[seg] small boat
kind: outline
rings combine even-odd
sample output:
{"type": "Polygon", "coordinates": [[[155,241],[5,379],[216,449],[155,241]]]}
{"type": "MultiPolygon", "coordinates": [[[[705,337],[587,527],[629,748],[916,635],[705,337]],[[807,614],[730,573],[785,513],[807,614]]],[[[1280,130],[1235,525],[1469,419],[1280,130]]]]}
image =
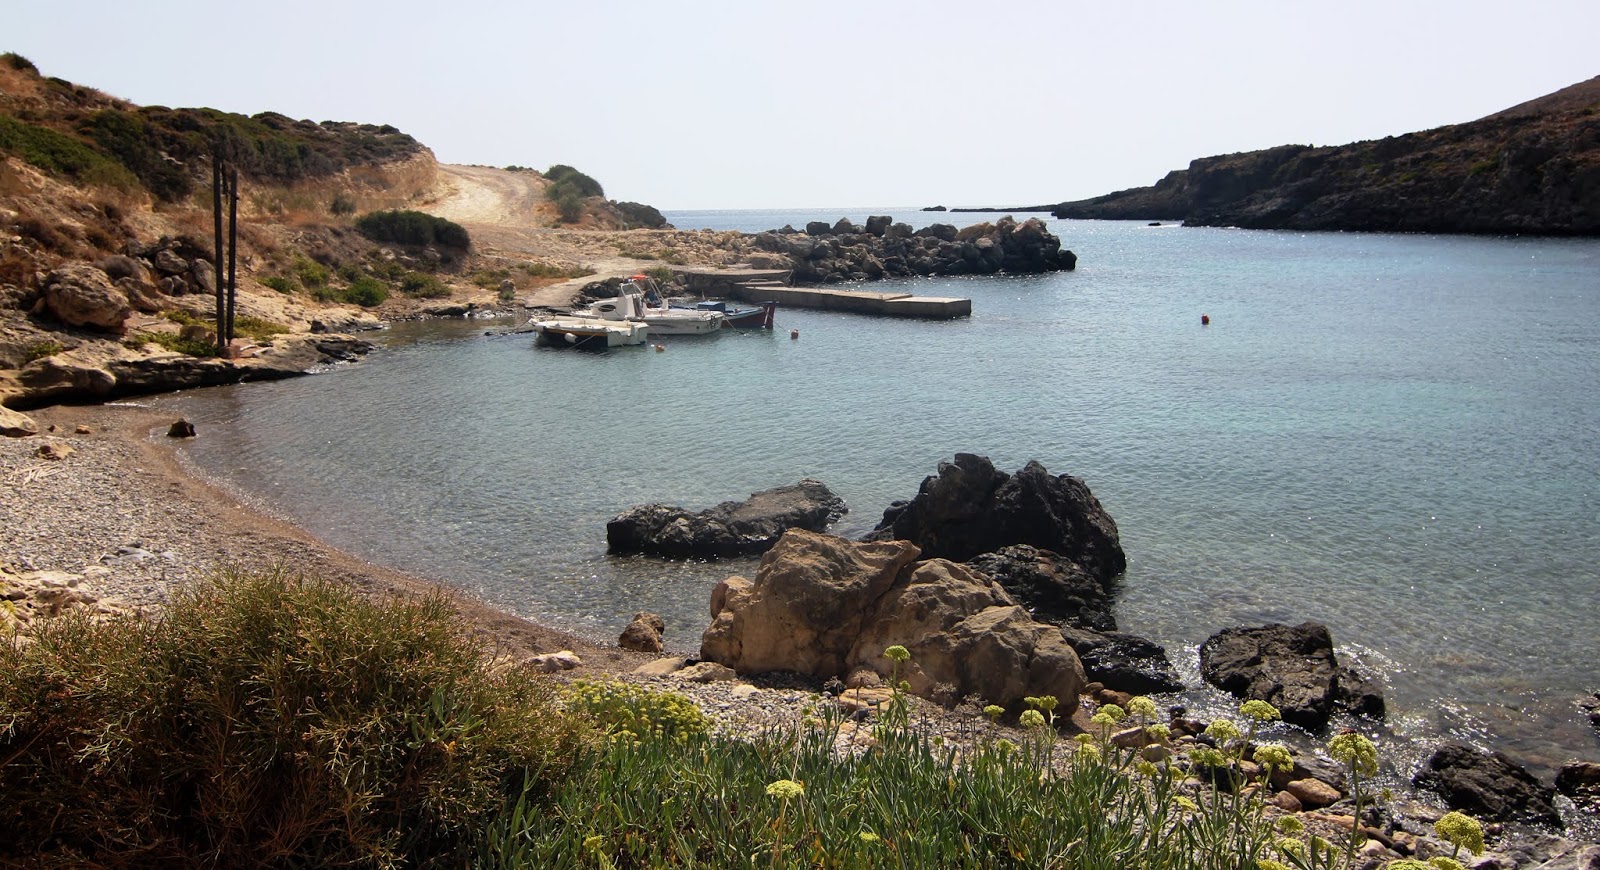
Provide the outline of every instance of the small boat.
{"type": "Polygon", "coordinates": [[[648,328],[644,323],[635,321],[610,321],[591,318],[558,317],[535,321],[532,325],[536,336],[535,341],[539,346],[560,347],[572,347],[591,350],[603,350],[609,347],[644,344],[648,333],[648,328]]]}
{"type": "Polygon", "coordinates": [[[768,301],[759,306],[739,306],[723,300],[704,300],[696,303],[692,306],[680,305],[675,307],[693,310],[707,310],[720,312],[724,315],[723,328],[772,329],[777,301],[768,301]]]}
{"type": "Polygon", "coordinates": [[[725,316],[721,311],[673,308],[669,306],[652,279],[644,275],[636,275],[623,284],[617,297],[594,302],[586,309],[572,313],[574,318],[601,320],[607,322],[640,322],[646,325],[651,335],[691,335],[715,333],[723,327],[725,316]]]}

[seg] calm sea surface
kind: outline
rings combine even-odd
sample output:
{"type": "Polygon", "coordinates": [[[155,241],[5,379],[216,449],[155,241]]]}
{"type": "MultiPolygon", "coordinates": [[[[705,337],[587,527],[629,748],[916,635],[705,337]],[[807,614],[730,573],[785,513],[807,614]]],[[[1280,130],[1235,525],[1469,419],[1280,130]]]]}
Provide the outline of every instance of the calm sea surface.
{"type": "MultiPolygon", "coordinates": [[[[208,390],[160,400],[196,420],[202,436],[185,449],[198,467],[344,550],[473,591],[508,609],[586,634],[610,638],[639,609],[664,614],[672,647],[697,649],[712,584],[755,563],[678,563],[605,555],[604,521],[631,505],[657,500],[697,508],[811,475],[826,482],[852,506],[837,532],[856,536],[956,451],[982,453],[1008,471],[1032,459],[1085,479],[1118,523],[1129,562],[1117,612],[1123,628],[1164,642],[1196,683],[1194,646],[1221,627],[1312,619],[1327,622],[1337,643],[1386,680],[1397,733],[1487,737],[1538,763],[1600,757],[1600,740],[1578,719],[1573,700],[1600,687],[1600,241],[1150,228],[1136,222],[1050,222],[1080,260],[1078,271],[1044,276],[905,281],[881,288],[973,298],[971,319],[932,323],[780,309],[778,331],[664,339],[666,353],[626,347],[599,355],[533,348],[530,335],[486,337],[484,321],[397,325],[368,361],[295,381],[208,390]]],[[[966,224],[987,216],[846,210],[668,213],[678,227],[754,230],[877,213],[966,224]]]]}

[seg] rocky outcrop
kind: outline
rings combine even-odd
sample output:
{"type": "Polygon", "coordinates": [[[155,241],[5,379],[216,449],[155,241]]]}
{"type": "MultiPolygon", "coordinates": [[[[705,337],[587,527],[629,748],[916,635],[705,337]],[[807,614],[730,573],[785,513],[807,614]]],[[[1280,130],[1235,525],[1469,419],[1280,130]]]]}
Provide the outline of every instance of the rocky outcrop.
{"type": "Polygon", "coordinates": [[[0,406],[0,436],[9,437],[28,437],[38,434],[39,430],[37,423],[30,417],[19,412],[0,406]]]}
{"type": "Polygon", "coordinates": [[[1558,772],[1555,779],[1555,787],[1558,792],[1570,798],[1576,806],[1591,813],[1600,813],[1600,765],[1592,762],[1575,761],[1564,765],[1558,772]]]}
{"type": "Polygon", "coordinates": [[[140,353],[112,344],[101,347],[85,347],[30,362],[17,372],[16,380],[23,390],[22,400],[32,405],[81,400],[99,401],[111,398],[252,381],[281,379],[303,375],[318,366],[354,359],[372,349],[372,343],[345,335],[301,335],[276,336],[270,345],[250,347],[240,359],[195,357],[173,352],[140,353]]]}
{"type": "Polygon", "coordinates": [[[905,646],[911,658],[897,673],[918,696],[951,698],[975,695],[994,703],[1016,707],[1026,696],[1053,695],[1070,704],[1085,683],[1080,663],[1054,627],[1034,621],[996,582],[942,558],[917,563],[918,547],[905,541],[854,543],[835,537],[791,530],[763,558],[754,580],[731,576],[714,589],[711,604],[713,622],[703,635],[700,656],[746,673],[787,670],[824,678],[842,678],[863,667],[886,677],[895,675],[895,665],[882,655],[888,646],[905,646]]]}
{"type": "Polygon", "coordinates": [[[1064,218],[1181,220],[1187,225],[1326,230],[1586,235],[1600,234],[1600,210],[1592,206],[1600,197],[1600,126],[1592,120],[1600,108],[1600,77],[1473,122],[1335,147],[1288,145],[1258,151],[1203,158],[1169,174],[1155,185],[1057,205],[1052,214],[1064,218]]]}
{"type": "Polygon", "coordinates": [[[788,529],[799,529],[820,532],[847,512],[846,504],[819,481],[807,478],[793,484],[758,492],[741,502],[728,501],[698,513],[658,503],[634,507],[608,521],[606,530],[609,549],[615,553],[645,553],[678,558],[697,557],[708,558],[758,554],[769,550],[788,529]]]}
{"type": "Polygon", "coordinates": [[[1265,700],[1280,709],[1284,721],[1315,731],[1326,727],[1330,716],[1343,712],[1382,717],[1385,708],[1382,696],[1369,682],[1349,668],[1338,664],[1328,629],[1319,623],[1309,622],[1293,627],[1275,623],[1259,627],[1226,629],[1208,638],[1200,648],[1200,670],[1205,681],[1240,698],[1265,700]]]}
{"type": "Polygon", "coordinates": [[[662,637],[666,624],[660,615],[649,612],[638,612],[620,634],[618,645],[623,649],[642,652],[660,653],[664,650],[662,637]]]}
{"type": "Polygon", "coordinates": [[[1008,215],[993,223],[978,224],[959,230],[951,225],[937,224],[915,231],[905,223],[894,223],[891,216],[871,216],[862,228],[843,218],[831,226],[822,221],[809,222],[804,233],[778,230],[753,235],[749,240],[755,250],[787,258],[793,281],[802,285],[871,280],[893,277],[1041,273],[1075,268],[1076,256],[1061,247],[1060,241],[1038,218],[1019,222],[1008,215]]]}
{"type": "Polygon", "coordinates": [[[1481,752],[1466,744],[1448,743],[1436,750],[1412,780],[1415,786],[1437,792],[1451,808],[1485,820],[1503,822],[1523,822],[1561,827],[1561,819],[1553,803],[1555,790],[1541,784],[1525,769],[1500,752],[1481,752]]]}
{"type": "Polygon", "coordinates": [[[985,574],[1002,586],[1039,621],[1060,626],[1068,626],[1100,632],[1111,632],[1117,629],[1111,598],[1105,583],[1078,564],[1057,553],[1023,544],[1003,547],[992,553],[982,553],[967,560],[967,566],[985,574]]]}
{"type": "Polygon", "coordinates": [[[91,566],[84,575],[57,571],[42,571],[14,573],[0,566],[0,638],[14,629],[25,636],[42,619],[59,616],[69,612],[81,613],[96,621],[134,613],[133,608],[114,598],[100,596],[88,589],[93,581],[111,572],[103,566],[91,566]]]}
{"type": "Polygon", "coordinates": [[[1126,568],[1126,558],[1120,543],[1115,523],[1082,480],[1068,475],[1052,476],[1039,462],[1031,461],[1013,476],[998,471],[986,457],[961,453],[951,462],[940,462],[936,475],[925,478],[913,500],[892,504],[867,540],[907,540],[916,543],[927,556],[962,561],[1012,545],[1027,545],[1059,554],[1099,581],[1103,589],[1126,568]]]}
{"type": "Polygon", "coordinates": [[[95,266],[78,263],[63,266],[51,272],[44,280],[44,303],[50,314],[65,325],[118,333],[122,332],[126,320],[133,311],[126,294],[114,286],[106,273],[95,266]]]}
{"type": "Polygon", "coordinates": [[[1087,678],[1115,691],[1136,695],[1178,692],[1185,688],[1164,648],[1143,637],[1114,631],[1103,632],[1063,626],[1061,630],[1064,640],[1074,649],[1083,665],[1087,678]]]}

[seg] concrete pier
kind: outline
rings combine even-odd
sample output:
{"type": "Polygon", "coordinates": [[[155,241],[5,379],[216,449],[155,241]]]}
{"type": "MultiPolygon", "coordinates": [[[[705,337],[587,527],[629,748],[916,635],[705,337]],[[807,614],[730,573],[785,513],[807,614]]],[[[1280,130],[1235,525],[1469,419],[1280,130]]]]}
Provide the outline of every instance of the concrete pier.
{"type": "Polygon", "coordinates": [[[963,298],[914,296],[908,293],[834,289],[817,287],[803,288],[786,286],[788,272],[775,270],[728,269],[679,269],[690,291],[710,295],[725,295],[751,303],[777,301],[781,307],[810,308],[874,315],[927,319],[951,319],[971,316],[971,300],[963,298]]]}

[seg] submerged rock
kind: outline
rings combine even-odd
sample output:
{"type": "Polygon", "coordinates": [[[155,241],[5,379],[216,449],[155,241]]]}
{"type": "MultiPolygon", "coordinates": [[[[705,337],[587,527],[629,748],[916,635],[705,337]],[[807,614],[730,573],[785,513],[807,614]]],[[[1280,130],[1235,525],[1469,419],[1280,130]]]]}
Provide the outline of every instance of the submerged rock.
{"type": "Polygon", "coordinates": [[[1437,792],[1451,808],[1485,820],[1503,822],[1516,821],[1560,827],[1562,823],[1553,803],[1555,789],[1542,785],[1524,768],[1501,752],[1483,752],[1463,743],[1447,743],[1433,753],[1412,780],[1415,786],[1437,792]]]}
{"type": "Polygon", "coordinates": [[[613,553],[644,553],[680,558],[693,557],[707,558],[758,554],[769,550],[787,530],[796,529],[819,532],[848,512],[845,503],[821,482],[810,478],[792,484],[758,492],[741,502],[728,501],[698,513],[658,503],[634,507],[608,521],[606,529],[609,548],[613,553]]]}
{"type": "Polygon", "coordinates": [[[1331,716],[1342,711],[1381,718],[1385,709],[1382,696],[1370,681],[1338,663],[1327,627],[1318,623],[1308,622],[1293,627],[1275,623],[1259,627],[1226,629],[1207,639],[1200,649],[1200,669],[1205,681],[1240,698],[1265,700],[1279,709],[1285,721],[1312,730],[1323,729],[1331,716]]]}

